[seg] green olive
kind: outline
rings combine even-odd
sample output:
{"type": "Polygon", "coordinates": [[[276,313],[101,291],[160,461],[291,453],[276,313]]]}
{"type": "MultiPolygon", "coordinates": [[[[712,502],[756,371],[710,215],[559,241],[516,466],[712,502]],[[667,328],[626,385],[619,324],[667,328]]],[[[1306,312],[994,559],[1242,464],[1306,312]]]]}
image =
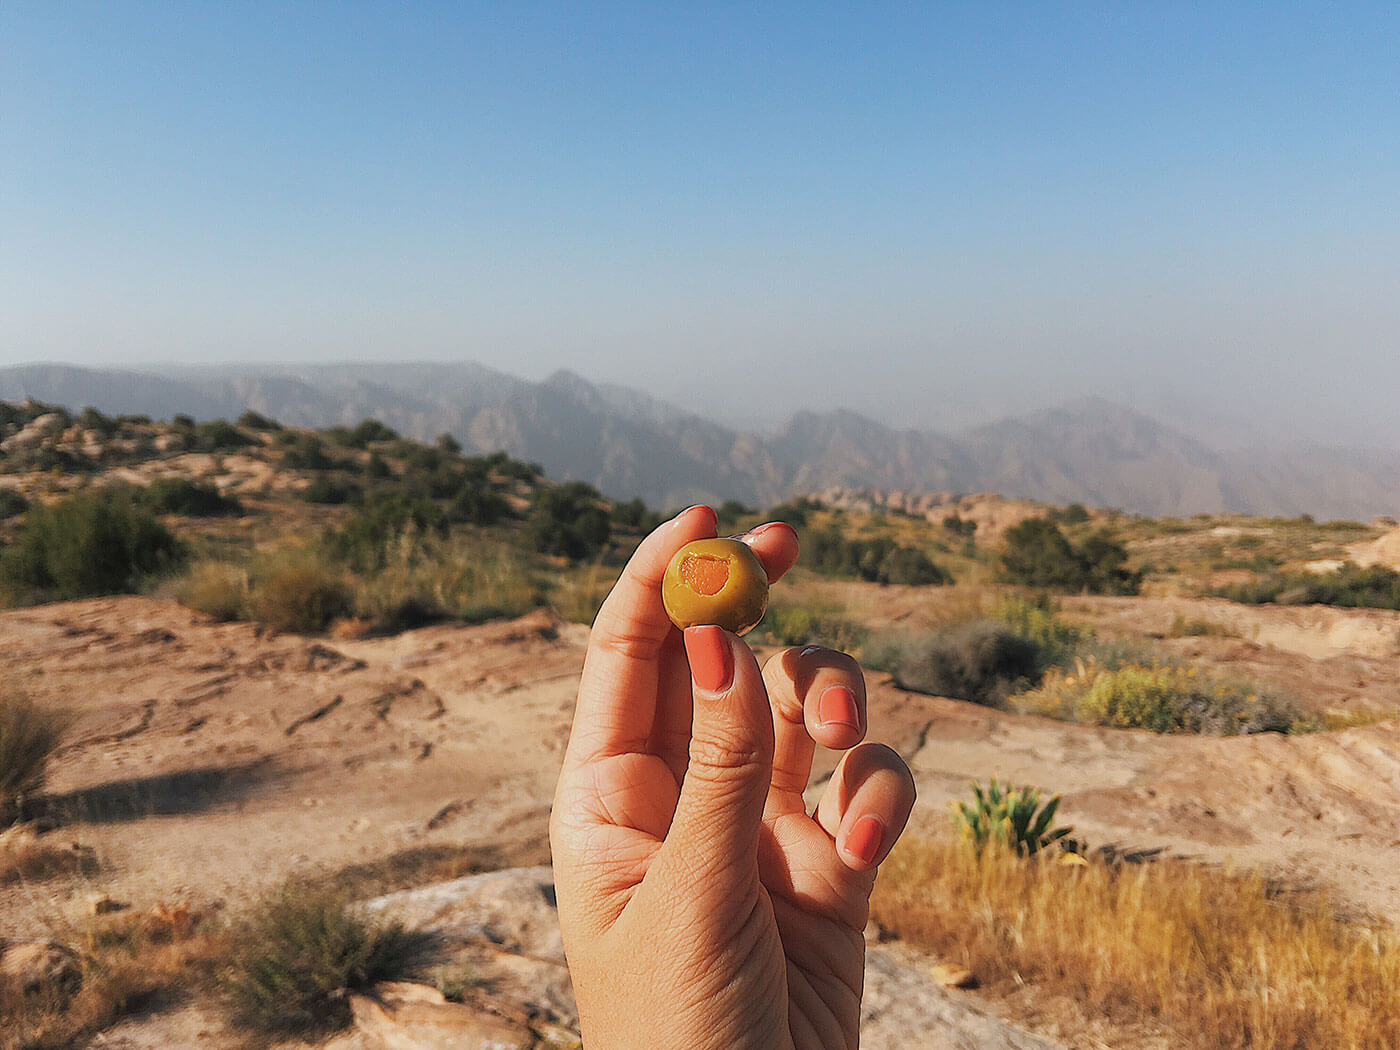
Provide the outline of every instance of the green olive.
{"type": "Polygon", "coordinates": [[[741,541],[727,538],[693,540],[681,548],[667,565],[662,584],[663,603],[669,617],[680,628],[706,624],[718,625],[735,634],[743,634],[757,625],[766,610],[769,587],[766,572],[750,547],[741,541]]]}

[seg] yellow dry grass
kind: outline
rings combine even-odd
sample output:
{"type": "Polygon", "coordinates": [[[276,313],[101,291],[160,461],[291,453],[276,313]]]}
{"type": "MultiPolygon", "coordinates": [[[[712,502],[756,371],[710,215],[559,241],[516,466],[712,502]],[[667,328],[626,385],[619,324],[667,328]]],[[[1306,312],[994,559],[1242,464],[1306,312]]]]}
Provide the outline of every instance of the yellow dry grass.
{"type": "Polygon", "coordinates": [[[1108,1016],[1125,1027],[1167,1025],[1179,1046],[1198,1050],[1295,1050],[1302,1047],[1371,1050],[1400,1046],[1400,941],[1392,931],[1342,922],[1318,895],[1282,894],[1259,876],[1215,871],[1178,861],[1122,866],[1064,864],[1060,858],[1020,859],[1004,851],[988,850],[981,860],[961,842],[927,839],[901,845],[884,865],[872,904],[874,919],[907,941],[971,968],[985,985],[1033,983],[1046,992],[1074,1001],[1085,1018],[1108,1016]]]}

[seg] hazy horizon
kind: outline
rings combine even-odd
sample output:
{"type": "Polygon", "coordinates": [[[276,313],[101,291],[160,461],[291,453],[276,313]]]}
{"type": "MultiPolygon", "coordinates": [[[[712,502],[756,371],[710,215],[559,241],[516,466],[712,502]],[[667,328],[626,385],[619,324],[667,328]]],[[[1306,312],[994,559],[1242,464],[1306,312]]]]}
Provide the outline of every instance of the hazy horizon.
{"type": "Polygon", "coordinates": [[[533,380],[567,367],[596,382],[622,383],[731,424],[758,425],[803,409],[848,408],[898,426],[944,430],[1093,394],[1184,426],[1249,438],[1400,447],[1400,159],[1394,54],[1400,53],[1400,11],[1388,5],[1175,5],[1170,9],[917,9],[884,6],[778,5],[755,10],[518,4],[507,11],[432,5],[202,8],[20,3],[0,10],[0,365],[468,360],[533,380]]]}

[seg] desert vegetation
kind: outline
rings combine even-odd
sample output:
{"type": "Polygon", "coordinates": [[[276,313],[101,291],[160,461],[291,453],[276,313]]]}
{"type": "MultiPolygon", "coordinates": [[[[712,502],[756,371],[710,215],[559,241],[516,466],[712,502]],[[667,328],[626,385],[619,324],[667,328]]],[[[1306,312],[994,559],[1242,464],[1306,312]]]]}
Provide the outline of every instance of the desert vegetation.
{"type": "MultiPolygon", "coordinates": [[[[1005,989],[1028,988],[1054,998],[1080,1032],[1105,1016],[1116,1046],[1151,1037],[1193,1048],[1387,1047],[1400,1042],[1400,944],[1391,930],[1341,918],[1325,898],[1315,893],[1290,892],[1255,873],[1214,869],[1171,859],[1127,864],[1109,854],[1068,855],[1058,850],[1016,848],[1016,835],[967,833],[962,837],[915,840],[899,845],[883,867],[871,911],[879,925],[955,964],[967,967],[983,985],[1005,989]]],[[[961,825],[996,817],[990,795],[979,790],[976,800],[957,812],[961,825]]],[[[1019,799],[1026,810],[1034,789],[1023,789],[1019,799]]]]}

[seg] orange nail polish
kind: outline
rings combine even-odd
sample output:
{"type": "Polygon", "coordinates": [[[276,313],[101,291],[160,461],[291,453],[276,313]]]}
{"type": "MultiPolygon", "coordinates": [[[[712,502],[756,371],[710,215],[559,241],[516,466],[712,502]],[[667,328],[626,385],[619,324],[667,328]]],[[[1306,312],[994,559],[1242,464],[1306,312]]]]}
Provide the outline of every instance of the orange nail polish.
{"type": "Polygon", "coordinates": [[[884,832],[884,824],[875,816],[865,816],[858,819],[846,837],[846,850],[864,864],[872,864],[879,852],[883,842],[884,832]]]}
{"type": "Polygon", "coordinates": [[[722,628],[711,625],[690,627],[684,631],[684,642],[694,684],[704,692],[719,693],[729,688],[733,676],[732,653],[728,640],[722,628]]]}

